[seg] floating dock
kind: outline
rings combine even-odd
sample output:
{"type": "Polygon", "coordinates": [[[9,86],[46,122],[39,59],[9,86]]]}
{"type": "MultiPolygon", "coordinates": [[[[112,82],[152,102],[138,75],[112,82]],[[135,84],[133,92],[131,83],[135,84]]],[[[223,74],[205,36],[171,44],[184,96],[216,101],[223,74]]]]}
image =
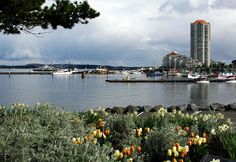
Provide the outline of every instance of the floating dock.
{"type": "MultiPolygon", "coordinates": [[[[154,80],[148,79],[120,79],[106,80],[106,82],[115,83],[194,83],[198,80],[194,79],[180,78],[182,79],[152,79],[154,80]]],[[[209,79],[210,82],[225,82],[231,80],[229,79],[209,79]]]]}

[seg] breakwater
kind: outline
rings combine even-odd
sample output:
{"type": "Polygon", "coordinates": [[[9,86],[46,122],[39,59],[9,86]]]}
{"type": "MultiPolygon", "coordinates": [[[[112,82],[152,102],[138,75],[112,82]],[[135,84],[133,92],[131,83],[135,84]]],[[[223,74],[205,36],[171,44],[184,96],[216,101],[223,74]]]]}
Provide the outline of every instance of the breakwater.
{"type": "Polygon", "coordinates": [[[124,114],[138,112],[140,117],[148,117],[153,113],[158,111],[162,108],[168,109],[167,110],[168,112],[172,112],[174,110],[180,111],[184,113],[192,113],[198,111],[200,111],[200,113],[221,113],[227,118],[231,119],[232,123],[232,127],[235,131],[236,129],[236,102],[229,104],[227,104],[213,103],[209,105],[205,105],[189,104],[185,104],[181,105],[173,106],[166,107],[162,105],[151,106],[147,105],[143,106],[136,106],[130,105],[126,107],[118,107],[116,106],[112,108],[106,108],[105,111],[110,113],[119,114],[124,114]]]}
{"type": "Polygon", "coordinates": [[[139,106],[130,105],[126,107],[123,107],[115,106],[112,108],[106,108],[105,111],[111,113],[123,114],[137,112],[139,113],[144,112],[156,112],[162,108],[163,108],[167,109],[168,112],[173,112],[171,111],[175,110],[183,112],[190,112],[203,111],[207,111],[226,112],[230,112],[235,111],[236,113],[236,102],[228,104],[214,103],[213,103],[209,105],[198,105],[193,103],[189,104],[176,105],[172,106],[166,107],[162,105],[150,106],[151,105],[139,106]]]}

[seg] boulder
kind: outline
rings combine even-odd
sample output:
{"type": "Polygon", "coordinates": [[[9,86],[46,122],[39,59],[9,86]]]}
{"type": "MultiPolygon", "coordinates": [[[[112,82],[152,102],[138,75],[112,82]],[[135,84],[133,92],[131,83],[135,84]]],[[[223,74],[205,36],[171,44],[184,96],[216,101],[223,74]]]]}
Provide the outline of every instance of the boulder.
{"type": "Polygon", "coordinates": [[[123,114],[124,114],[125,110],[123,107],[113,107],[112,109],[112,113],[123,114]]]}
{"type": "Polygon", "coordinates": [[[129,113],[138,112],[139,110],[140,109],[136,106],[130,105],[125,108],[125,113],[129,113]]]}
{"type": "Polygon", "coordinates": [[[199,106],[193,103],[192,104],[188,104],[187,107],[187,111],[189,111],[194,112],[199,110],[199,106]]]}
{"type": "Polygon", "coordinates": [[[225,105],[218,103],[213,103],[209,105],[210,109],[210,110],[215,111],[225,111],[225,105]]]}
{"type": "Polygon", "coordinates": [[[164,106],[160,105],[156,105],[158,106],[154,106],[150,111],[151,112],[156,112],[162,108],[164,108],[164,106]]]}
{"type": "Polygon", "coordinates": [[[140,107],[140,110],[144,110],[142,111],[140,112],[151,112],[149,111],[153,108],[149,105],[145,105],[145,106],[140,107]]]}
{"type": "Polygon", "coordinates": [[[167,111],[170,112],[172,112],[172,110],[177,109],[177,106],[169,106],[168,108],[167,106],[167,111]]]}
{"type": "Polygon", "coordinates": [[[112,109],[110,108],[106,108],[105,110],[106,112],[111,113],[112,111],[112,109]]]}
{"type": "Polygon", "coordinates": [[[207,105],[200,105],[199,108],[200,111],[210,111],[210,107],[207,105]]]}
{"type": "Polygon", "coordinates": [[[226,105],[225,106],[225,110],[228,111],[232,111],[230,110],[236,111],[236,102],[226,105]]]}
{"type": "Polygon", "coordinates": [[[176,109],[177,111],[186,112],[187,110],[188,105],[186,104],[182,104],[184,105],[180,105],[176,106],[176,109]]]}

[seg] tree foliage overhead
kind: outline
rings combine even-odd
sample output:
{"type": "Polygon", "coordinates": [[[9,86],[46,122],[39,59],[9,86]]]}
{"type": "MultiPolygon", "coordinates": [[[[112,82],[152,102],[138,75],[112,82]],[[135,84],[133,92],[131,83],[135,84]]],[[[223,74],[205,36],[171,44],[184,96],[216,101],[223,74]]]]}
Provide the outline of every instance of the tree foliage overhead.
{"type": "Polygon", "coordinates": [[[52,28],[53,29],[57,29],[58,26],[62,26],[64,28],[71,29],[75,24],[79,23],[84,24],[88,23],[88,19],[92,19],[98,17],[100,13],[91,8],[87,1],[79,2],[72,2],[69,0],[55,0],[51,6],[45,6],[46,0],[0,0],[0,32],[3,32],[5,34],[19,34],[23,31],[25,32],[32,33],[33,29],[38,26],[44,29],[52,28]]]}

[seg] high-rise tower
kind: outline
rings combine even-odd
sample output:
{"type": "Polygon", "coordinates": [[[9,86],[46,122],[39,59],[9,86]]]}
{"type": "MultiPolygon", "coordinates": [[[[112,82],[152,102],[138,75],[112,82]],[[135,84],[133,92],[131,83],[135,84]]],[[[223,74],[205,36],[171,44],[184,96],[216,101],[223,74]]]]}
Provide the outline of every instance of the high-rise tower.
{"type": "Polygon", "coordinates": [[[210,50],[211,34],[210,23],[209,23],[204,20],[196,20],[195,22],[191,23],[191,57],[192,59],[196,59],[201,62],[203,66],[208,67],[210,66],[210,58],[211,48],[210,50]]]}

